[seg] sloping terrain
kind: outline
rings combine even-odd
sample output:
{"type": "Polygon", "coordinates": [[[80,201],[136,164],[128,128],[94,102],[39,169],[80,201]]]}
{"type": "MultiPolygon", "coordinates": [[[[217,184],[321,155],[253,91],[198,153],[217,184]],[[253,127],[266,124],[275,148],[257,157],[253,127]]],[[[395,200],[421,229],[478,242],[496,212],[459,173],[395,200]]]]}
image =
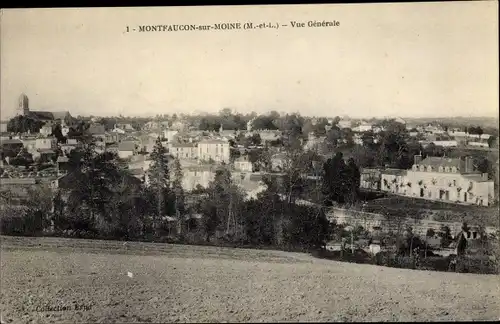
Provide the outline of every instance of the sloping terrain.
{"type": "Polygon", "coordinates": [[[312,321],[360,321],[495,320],[500,318],[500,281],[498,276],[430,272],[406,270],[319,260],[305,254],[268,251],[157,244],[113,242],[46,238],[18,238],[2,237],[1,264],[1,310],[3,323],[131,322],[312,321]]]}

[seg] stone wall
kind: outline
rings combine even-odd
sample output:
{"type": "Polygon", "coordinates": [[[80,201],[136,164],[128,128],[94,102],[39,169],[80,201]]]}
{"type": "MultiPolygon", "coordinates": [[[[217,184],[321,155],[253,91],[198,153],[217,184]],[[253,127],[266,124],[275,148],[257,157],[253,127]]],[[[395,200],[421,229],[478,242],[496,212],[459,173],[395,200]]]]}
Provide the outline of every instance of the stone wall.
{"type": "MultiPolygon", "coordinates": [[[[356,226],[361,226],[371,232],[375,226],[381,227],[382,231],[403,232],[407,226],[411,226],[414,233],[421,236],[426,234],[428,229],[431,228],[435,231],[440,231],[442,226],[448,226],[453,236],[460,232],[462,226],[462,222],[443,222],[424,219],[420,220],[408,218],[400,218],[386,219],[382,214],[364,212],[360,211],[337,208],[332,208],[326,213],[329,220],[334,220],[339,224],[346,224],[356,226]]],[[[496,229],[493,227],[486,227],[486,233],[495,233],[496,229]]],[[[476,224],[469,224],[470,228],[476,224]]]]}

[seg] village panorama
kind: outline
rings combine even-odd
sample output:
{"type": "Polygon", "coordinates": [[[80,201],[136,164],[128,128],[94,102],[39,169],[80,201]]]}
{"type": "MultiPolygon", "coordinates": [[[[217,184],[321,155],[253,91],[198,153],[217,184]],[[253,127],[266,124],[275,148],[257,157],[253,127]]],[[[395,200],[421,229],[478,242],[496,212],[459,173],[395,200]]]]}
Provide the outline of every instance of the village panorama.
{"type": "Polygon", "coordinates": [[[99,116],[74,116],[68,111],[40,111],[30,105],[28,94],[19,94],[15,117],[1,123],[1,154],[0,165],[2,256],[2,323],[27,322],[34,319],[62,322],[278,321],[318,320],[323,321],[491,319],[498,307],[499,224],[498,201],[499,157],[498,128],[475,118],[405,118],[397,117],[356,119],[345,116],[304,116],[297,113],[240,113],[227,108],[212,114],[173,114],[151,117],[99,116]],[[440,293],[451,296],[446,307],[440,293]],[[487,288],[477,292],[476,279],[487,288]],[[38,266],[17,272],[35,261],[38,266]]]}

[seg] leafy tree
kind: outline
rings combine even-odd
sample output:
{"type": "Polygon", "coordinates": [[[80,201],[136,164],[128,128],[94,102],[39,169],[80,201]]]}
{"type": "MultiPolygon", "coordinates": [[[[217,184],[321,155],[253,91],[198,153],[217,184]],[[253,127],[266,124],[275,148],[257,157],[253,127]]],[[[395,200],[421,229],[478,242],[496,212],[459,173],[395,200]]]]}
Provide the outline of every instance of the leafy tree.
{"type": "Polygon", "coordinates": [[[39,132],[43,125],[43,122],[40,121],[29,116],[18,115],[8,121],[7,126],[7,131],[14,133],[28,133],[26,132],[35,133],[39,133],[39,132]]]}
{"type": "Polygon", "coordinates": [[[201,207],[203,215],[202,226],[206,236],[206,241],[210,243],[210,238],[214,235],[218,226],[220,222],[218,215],[217,208],[212,200],[204,200],[201,207]]]}
{"type": "Polygon", "coordinates": [[[302,127],[302,134],[306,137],[315,130],[314,124],[313,126],[311,119],[310,121],[310,119],[306,121],[305,121],[302,127]]]}
{"type": "Polygon", "coordinates": [[[326,161],[324,165],[323,188],[323,193],[326,205],[330,205],[334,202],[344,203],[344,199],[345,181],[344,177],[346,166],[341,152],[337,152],[334,156],[326,161]]]}
{"type": "Polygon", "coordinates": [[[112,237],[116,239],[124,239],[129,240],[140,236],[141,233],[147,224],[146,213],[150,208],[147,204],[147,200],[141,187],[138,180],[130,176],[124,176],[112,187],[110,203],[106,207],[107,212],[106,225],[104,231],[101,228],[101,233],[108,237],[112,237]]]}
{"type": "Polygon", "coordinates": [[[88,137],[88,133],[87,135],[86,132],[89,128],[90,127],[90,123],[89,122],[85,120],[80,119],[72,125],[69,129],[69,131],[67,135],[67,138],[73,138],[83,140],[83,138],[88,137]]]}
{"type": "Polygon", "coordinates": [[[375,165],[375,161],[376,157],[374,155],[376,154],[371,148],[363,146],[357,145],[359,146],[355,146],[352,150],[352,157],[354,160],[356,165],[361,166],[359,167],[365,168],[374,167],[375,165]]]}
{"type": "Polygon", "coordinates": [[[283,193],[288,204],[292,204],[299,195],[303,192],[305,184],[304,175],[307,168],[307,163],[311,163],[302,157],[304,153],[299,141],[289,143],[285,146],[282,166],[282,172],[284,173],[282,187],[283,193]]]}
{"type": "Polygon", "coordinates": [[[399,168],[406,168],[409,160],[409,153],[407,141],[408,139],[408,133],[404,125],[393,120],[383,121],[379,124],[384,130],[380,132],[378,141],[380,144],[379,155],[379,165],[388,165],[399,168]]]}
{"type": "Polygon", "coordinates": [[[54,125],[52,129],[52,134],[50,135],[56,137],[58,143],[62,143],[62,144],[66,143],[67,140],[65,136],[63,136],[62,132],[62,128],[61,124],[58,123],[54,125]]]}
{"type": "Polygon", "coordinates": [[[250,145],[255,146],[261,145],[261,138],[259,133],[254,133],[250,138],[250,145]]]}
{"type": "Polygon", "coordinates": [[[168,166],[168,160],[167,149],[163,146],[160,138],[158,137],[152,152],[151,157],[152,162],[150,166],[148,174],[149,178],[149,187],[152,192],[156,193],[156,198],[157,212],[156,217],[153,217],[153,225],[154,227],[158,226],[158,222],[164,214],[166,212],[167,206],[168,189],[170,188],[170,176],[168,166]]]}
{"type": "MultiPolygon", "coordinates": [[[[9,159],[9,164],[15,166],[23,166],[28,167],[33,164],[33,156],[25,149],[27,148],[21,148],[18,154],[13,157],[14,158],[9,159]]],[[[10,155],[11,154],[7,155],[10,156],[10,155]]]]}
{"type": "Polygon", "coordinates": [[[325,127],[329,124],[327,119],[325,118],[319,118],[314,126],[313,131],[315,136],[319,137],[322,136],[326,136],[326,129],[325,127]]]}
{"type": "Polygon", "coordinates": [[[274,122],[274,118],[271,116],[264,116],[262,115],[255,118],[252,123],[252,128],[255,130],[274,130],[278,129],[274,122]]]}
{"type": "Polygon", "coordinates": [[[441,237],[441,246],[444,247],[448,247],[452,241],[452,237],[450,228],[447,226],[442,226],[439,231],[438,236],[441,237]]]}
{"type": "Polygon", "coordinates": [[[283,138],[284,142],[285,140],[285,145],[290,146],[296,145],[296,142],[298,142],[302,136],[302,129],[303,119],[300,115],[296,114],[292,114],[290,115],[286,115],[282,126],[283,138]]]}
{"type": "Polygon", "coordinates": [[[326,137],[326,138],[328,142],[331,146],[332,148],[336,148],[338,146],[341,139],[341,132],[340,128],[336,125],[333,125],[331,129],[327,132],[326,137]]]}
{"type": "Polygon", "coordinates": [[[2,218],[1,227],[2,234],[29,236],[40,235],[49,225],[51,202],[51,191],[49,187],[45,186],[40,186],[33,188],[28,188],[26,197],[21,202],[20,208],[16,208],[11,205],[12,193],[8,192],[1,192],[1,203],[6,206],[0,210],[0,217],[2,218]]]}
{"type": "Polygon", "coordinates": [[[491,148],[497,148],[498,146],[498,139],[496,135],[492,135],[488,138],[487,143],[488,141],[488,146],[491,148]]]}
{"type": "Polygon", "coordinates": [[[184,191],[182,186],[182,182],[183,176],[181,165],[179,159],[175,159],[173,164],[174,172],[174,178],[172,182],[172,186],[173,192],[175,196],[175,203],[176,217],[181,224],[179,227],[182,231],[182,222],[181,218],[185,211],[184,191]]]}
{"type": "Polygon", "coordinates": [[[82,220],[81,225],[90,229],[100,221],[107,221],[106,207],[112,199],[113,189],[121,179],[122,175],[116,164],[116,156],[108,152],[102,153],[97,153],[95,149],[95,142],[92,141],[84,144],[81,154],[81,161],[79,161],[79,167],[69,175],[71,184],[68,202],[69,212],[82,220]],[[89,211],[87,217],[85,211],[89,211]]]}
{"type": "Polygon", "coordinates": [[[57,190],[54,196],[52,204],[53,204],[52,220],[54,227],[55,231],[59,232],[67,228],[67,220],[65,217],[65,202],[62,197],[61,191],[57,190]]]}
{"type": "Polygon", "coordinates": [[[354,134],[351,128],[344,128],[340,130],[341,137],[344,143],[344,147],[350,147],[354,146],[354,134]]]}
{"type": "Polygon", "coordinates": [[[220,225],[225,224],[225,229],[226,235],[233,235],[237,232],[240,222],[238,215],[240,206],[243,199],[241,192],[235,184],[233,184],[230,171],[224,164],[216,170],[214,180],[209,183],[209,199],[214,202],[214,207],[215,205],[218,220],[220,225]]]}
{"type": "Polygon", "coordinates": [[[480,135],[480,136],[484,133],[483,129],[479,126],[473,126],[468,128],[468,133],[471,134],[480,135]]]}
{"type": "Polygon", "coordinates": [[[345,176],[344,174],[345,179],[344,200],[349,203],[354,203],[358,198],[360,183],[360,171],[353,158],[350,158],[347,165],[345,169],[345,176]]]}

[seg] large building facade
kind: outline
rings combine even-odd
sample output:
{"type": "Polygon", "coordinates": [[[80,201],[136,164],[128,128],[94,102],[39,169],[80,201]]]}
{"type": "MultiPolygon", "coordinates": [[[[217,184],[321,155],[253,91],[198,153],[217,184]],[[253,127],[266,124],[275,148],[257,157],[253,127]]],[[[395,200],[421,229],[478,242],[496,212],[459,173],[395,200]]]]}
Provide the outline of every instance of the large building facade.
{"type": "Polygon", "coordinates": [[[229,142],[221,140],[206,140],[198,142],[198,151],[197,155],[199,160],[204,161],[208,161],[212,160],[219,163],[221,162],[228,163],[230,162],[230,147],[229,142]]]}
{"type": "Polygon", "coordinates": [[[468,157],[463,160],[455,158],[437,157],[428,157],[423,160],[421,156],[417,155],[411,170],[385,170],[381,172],[381,190],[412,197],[449,202],[460,203],[473,204],[485,206],[491,205],[494,201],[494,182],[488,179],[488,175],[474,170],[472,158],[468,157]]]}

